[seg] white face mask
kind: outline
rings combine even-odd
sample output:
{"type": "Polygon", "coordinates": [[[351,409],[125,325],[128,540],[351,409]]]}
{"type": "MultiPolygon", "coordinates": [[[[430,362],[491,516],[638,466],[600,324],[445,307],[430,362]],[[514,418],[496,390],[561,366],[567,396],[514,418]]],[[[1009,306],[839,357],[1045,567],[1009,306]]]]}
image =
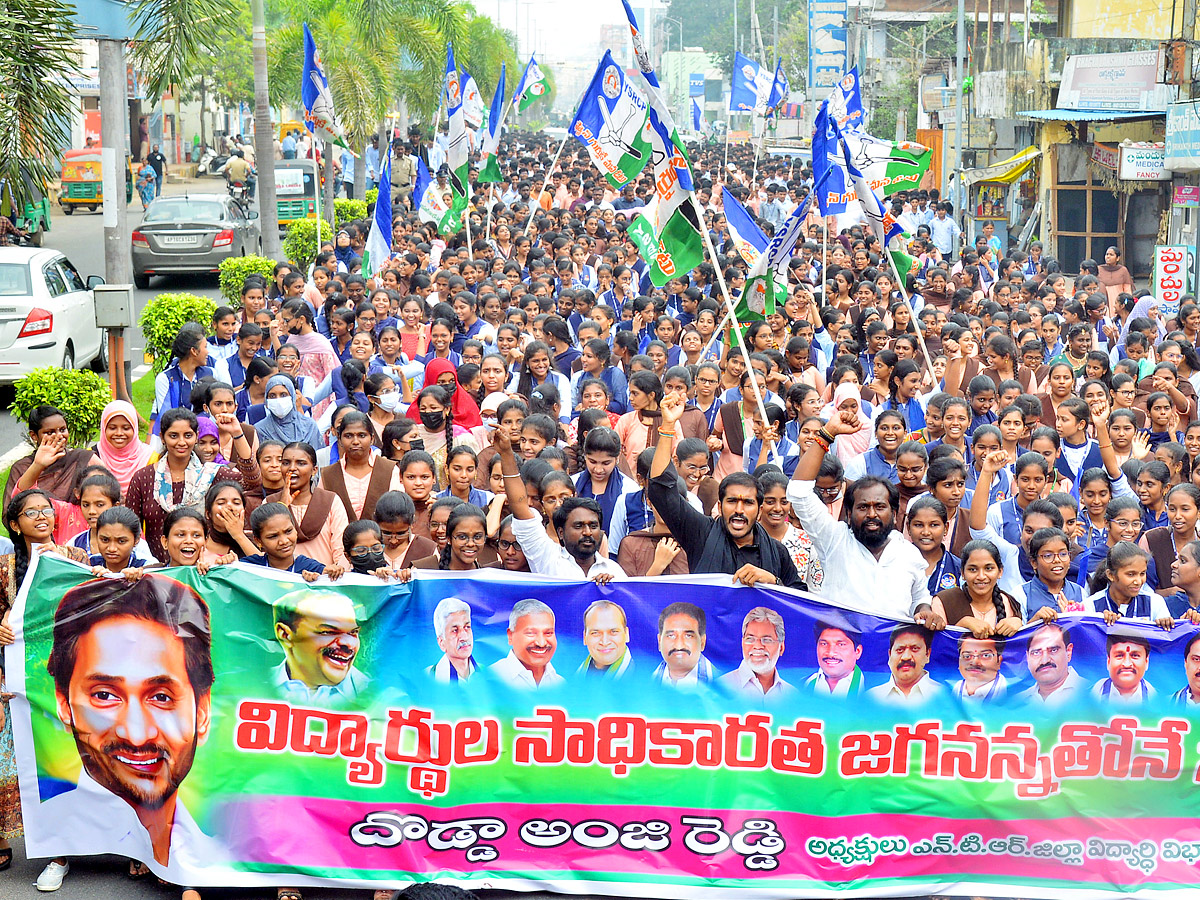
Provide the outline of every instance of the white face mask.
{"type": "Polygon", "coordinates": [[[394,412],[400,402],[400,393],[396,391],[380,393],[376,398],[380,408],[388,412],[394,412]]]}
{"type": "Polygon", "coordinates": [[[277,418],[282,418],[287,416],[290,412],[294,411],[294,404],[292,400],[288,395],[282,397],[268,398],[265,404],[268,411],[277,418]]]}

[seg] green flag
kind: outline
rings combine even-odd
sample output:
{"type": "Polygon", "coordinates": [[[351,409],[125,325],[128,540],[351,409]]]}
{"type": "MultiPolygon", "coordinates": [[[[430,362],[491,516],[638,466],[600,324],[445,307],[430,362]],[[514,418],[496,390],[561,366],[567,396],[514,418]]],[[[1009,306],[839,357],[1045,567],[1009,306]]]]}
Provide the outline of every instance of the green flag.
{"type": "Polygon", "coordinates": [[[537,63],[535,57],[531,55],[530,59],[517,86],[514,97],[514,103],[518,113],[523,113],[530,105],[548,95],[549,81],[537,63]]]}

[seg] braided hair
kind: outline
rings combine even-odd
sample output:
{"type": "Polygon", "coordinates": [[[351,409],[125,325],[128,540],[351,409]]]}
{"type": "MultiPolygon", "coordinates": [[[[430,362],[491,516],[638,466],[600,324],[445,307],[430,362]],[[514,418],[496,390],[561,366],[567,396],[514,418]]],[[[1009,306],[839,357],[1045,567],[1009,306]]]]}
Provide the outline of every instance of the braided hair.
{"type": "MultiPolygon", "coordinates": [[[[992,541],[976,539],[969,542],[962,549],[960,556],[961,567],[965,570],[969,557],[976,551],[988,552],[1002,574],[1003,571],[1003,562],[998,548],[992,541]]],[[[992,602],[995,610],[997,624],[1007,617],[1007,609],[1004,595],[999,586],[998,579],[992,590],[992,602]]],[[[968,600],[970,596],[967,591],[968,600]]]]}
{"type": "Polygon", "coordinates": [[[483,525],[485,533],[487,529],[486,515],[483,510],[471,503],[462,503],[453,508],[447,520],[446,529],[447,541],[439,556],[438,570],[446,570],[450,568],[453,538],[453,534],[457,525],[464,520],[471,519],[478,519],[483,525]]]}

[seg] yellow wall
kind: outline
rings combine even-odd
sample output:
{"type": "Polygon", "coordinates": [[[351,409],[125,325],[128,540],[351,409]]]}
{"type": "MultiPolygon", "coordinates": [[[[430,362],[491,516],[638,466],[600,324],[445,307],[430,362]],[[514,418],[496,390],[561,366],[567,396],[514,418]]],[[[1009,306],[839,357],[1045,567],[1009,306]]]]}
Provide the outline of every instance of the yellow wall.
{"type": "Polygon", "coordinates": [[[1066,6],[1066,20],[1062,22],[1062,36],[1072,38],[1135,38],[1162,39],[1179,34],[1185,7],[1183,0],[1176,0],[1174,7],[1174,28],[1172,28],[1172,0],[1074,0],[1066,6]]]}

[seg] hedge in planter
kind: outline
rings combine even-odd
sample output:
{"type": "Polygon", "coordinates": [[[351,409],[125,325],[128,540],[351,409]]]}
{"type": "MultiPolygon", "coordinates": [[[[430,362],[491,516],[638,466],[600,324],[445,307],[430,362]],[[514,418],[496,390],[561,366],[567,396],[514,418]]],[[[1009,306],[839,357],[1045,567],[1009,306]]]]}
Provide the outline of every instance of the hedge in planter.
{"type": "MultiPolygon", "coordinates": [[[[282,246],[285,257],[303,272],[307,272],[309,267],[315,261],[317,250],[316,228],[317,219],[299,219],[290,224],[282,246]]],[[[334,236],[332,227],[327,220],[320,220],[322,240],[332,241],[334,236]]]]}
{"type": "Polygon", "coordinates": [[[367,215],[367,200],[336,199],[334,204],[335,208],[335,221],[339,227],[348,222],[360,219],[365,219],[367,215]]]}
{"type": "Polygon", "coordinates": [[[165,293],[157,296],[146,305],[138,321],[144,335],[146,352],[153,355],[153,370],[156,374],[166,368],[171,358],[171,348],[182,326],[189,321],[199,323],[208,333],[212,333],[212,317],[217,305],[213,299],[189,293],[165,293]]]}
{"type": "Polygon", "coordinates": [[[33,371],[15,383],[15,394],[12,409],[20,421],[27,424],[29,415],[37,406],[50,405],[62,411],[68,423],[71,445],[83,446],[98,437],[102,410],[112,399],[109,384],[103,377],[89,370],[66,370],[56,367],[45,367],[33,371]]]}
{"type": "Polygon", "coordinates": [[[241,289],[247,276],[256,274],[264,277],[269,285],[274,276],[275,261],[261,256],[247,256],[243,257],[229,257],[220,263],[220,290],[229,305],[235,308],[239,307],[241,302],[241,289]]]}

